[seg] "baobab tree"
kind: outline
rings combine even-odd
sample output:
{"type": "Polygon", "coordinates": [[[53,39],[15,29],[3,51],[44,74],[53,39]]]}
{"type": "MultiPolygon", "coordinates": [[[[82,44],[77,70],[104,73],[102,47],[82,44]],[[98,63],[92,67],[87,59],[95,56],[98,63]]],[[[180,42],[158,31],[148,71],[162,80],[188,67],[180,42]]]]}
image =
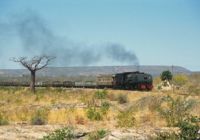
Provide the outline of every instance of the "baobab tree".
{"type": "Polygon", "coordinates": [[[30,86],[30,90],[35,93],[35,83],[36,75],[36,71],[40,70],[48,66],[49,62],[56,57],[47,56],[43,55],[44,56],[36,56],[31,59],[26,58],[28,57],[11,58],[11,61],[19,63],[23,66],[30,71],[31,77],[30,86]]]}

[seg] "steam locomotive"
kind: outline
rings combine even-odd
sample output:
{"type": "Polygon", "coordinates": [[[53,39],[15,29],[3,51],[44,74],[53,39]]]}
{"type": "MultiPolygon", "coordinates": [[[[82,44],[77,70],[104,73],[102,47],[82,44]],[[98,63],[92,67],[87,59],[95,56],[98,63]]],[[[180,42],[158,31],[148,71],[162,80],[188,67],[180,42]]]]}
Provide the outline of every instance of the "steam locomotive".
{"type": "MultiPolygon", "coordinates": [[[[142,72],[137,71],[135,72],[130,72],[118,73],[114,75],[101,75],[97,77],[96,81],[55,81],[49,82],[51,81],[42,82],[38,82],[37,81],[36,86],[41,87],[63,87],[86,88],[109,88],[118,89],[137,90],[152,90],[153,86],[153,79],[151,75],[146,73],[142,73],[142,72]]],[[[0,82],[0,86],[29,86],[29,83],[27,82],[0,82]]]]}
{"type": "Polygon", "coordinates": [[[153,79],[151,75],[149,74],[143,73],[136,71],[138,72],[129,72],[117,74],[113,77],[113,88],[126,89],[131,89],[148,90],[152,90],[153,86],[153,79]]]}

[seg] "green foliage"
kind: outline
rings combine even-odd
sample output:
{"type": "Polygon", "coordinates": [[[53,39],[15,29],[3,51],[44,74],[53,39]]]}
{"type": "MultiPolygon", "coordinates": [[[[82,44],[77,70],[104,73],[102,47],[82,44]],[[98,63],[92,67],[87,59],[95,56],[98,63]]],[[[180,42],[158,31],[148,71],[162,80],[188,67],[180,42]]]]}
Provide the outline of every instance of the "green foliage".
{"type": "Polygon", "coordinates": [[[197,124],[200,122],[200,118],[192,116],[185,118],[184,120],[178,123],[178,127],[180,128],[180,132],[178,133],[172,132],[174,133],[167,132],[163,132],[155,134],[157,135],[156,140],[196,140],[200,138],[200,134],[198,134],[198,132],[200,128],[200,126],[197,124]]]}
{"type": "Polygon", "coordinates": [[[183,98],[183,99],[179,97],[175,99],[170,96],[168,96],[163,98],[163,103],[167,104],[164,106],[161,105],[158,109],[158,110],[160,114],[166,121],[169,127],[170,126],[177,126],[178,123],[182,121],[183,121],[184,118],[189,114],[189,110],[194,106],[195,102],[192,100],[187,100],[183,98]]]}
{"type": "Polygon", "coordinates": [[[32,117],[31,120],[31,124],[34,125],[43,125],[47,123],[47,119],[49,111],[46,109],[38,109],[32,117]]]}
{"type": "Polygon", "coordinates": [[[158,133],[156,134],[156,138],[153,140],[180,140],[180,138],[179,134],[177,134],[173,132],[174,133],[166,132],[161,132],[163,133],[158,133]]]}
{"type": "Polygon", "coordinates": [[[117,125],[118,127],[122,127],[129,128],[134,126],[135,124],[136,119],[135,118],[132,110],[130,109],[123,111],[119,111],[119,114],[117,116],[117,125]]]}
{"type": "Polygon", "coordinates": [[[162,86],[160,85],[158,85],[157,89],[160,90],[162,89],[162,86]]]}
{"type": "Polygon", "coordinates": [[[173,79],[173,80],[175,83],[176,84],[180,86],[181,86],[185,85],[188,81],[188,77],[185,75],[175,75],[173,79]]]}
{"type": "Polygon", "coordinates": [[[103,117],[100,111],[98,111],[96,107],[90,107],[87,111],[86,113],[88,118],[90,118],[88,119],[95,121],[93,120],[99,121],[103,119],[103,117]]]}
{"type": "Polygon", "coordinates": [[[0,114],[0,126],[3,125],[8,125],[9,123],[7,118],[1,113],[0,114]]]}
{"type": "Polygon", "coordinates": [[[103,91],[97,90],[99,91],[95,92],[94,96],[88,103],[88,107],[89,107],[86,112],[87,116],[89,119],[95,121],[93,120],[100,121],[98,120],[103,120],[103,116],[106,115],[107,115],[107,113],[110,107],[110,105],[107,101],[103,100],[107,98],[107,91],[105,90],[101,90],[103,91]]]}
{"type": "Polygon", "coordinates": [[[156,138],[153,138],[153,140],[180,140],[180,138],[179,134],[174,133],[173,131],[173,133],[167,132],[158,132],[160,133],[156,133],[156,138]]]}
{"type": "Polygon", "coordinates": [[[103,115],[106,115],[110,107],[110,104],[107,102],[103,102],[101,105],[100,109],[103,115]]]}
{"type": "Polygon", "coordinates": [[[98,90],[97,92],[96,90],[94,97],[97,99],[102,99],[100,100],[105,99],[107,98],[107,91],[105,90],[98,90]]]}
{"type": "Polygon", "coordinates": [[[117,99],[119,104],[123,104],[128,102],[128,98],[126,94],[119,94],[117,99]]]}
{"type": "Polygon", "coordinates": [[[162,72],[160,77],[162,81],[168,80],[168,81],[172,80],[173,75],[172,74],[169,70],[165,71],[162,72]]]}
{"type": "Polygon", "coordinates": [[[198,134],[199,129],[200,131],[200,126],[197,124],[200,122],[200,118],[192,116],[189,117],[180,122],[179,123],[178,125],[181,131],[180,135],[181,139],[186,140],[195,140],[199,138],[200,138],[200,134],[198,134]]]}
{"type": "Polygon", "coordinates": [[[99,130],[89,134],[88,139],[89,140],[99,140],[103,138],[107,135],[107,131],[103,129],[99,130]]]}
{"type": "Polygon", "coordinates": [[[74,137],[74,133],[73,128],[69,127],[64,127],[66,128],[59,129],[48,135],[43,137],[42,140],[72,140],[74,137]]]}

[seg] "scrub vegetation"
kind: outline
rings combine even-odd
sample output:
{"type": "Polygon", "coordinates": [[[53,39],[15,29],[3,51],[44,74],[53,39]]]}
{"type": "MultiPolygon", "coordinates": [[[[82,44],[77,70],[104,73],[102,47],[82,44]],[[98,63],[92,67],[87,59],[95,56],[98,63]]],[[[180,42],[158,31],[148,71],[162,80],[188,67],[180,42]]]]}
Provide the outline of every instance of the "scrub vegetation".
{"type": "Polygon", "coordinates": [[[22,87],[0,87],[0,125],[6,125],[11,126],[15,124],[33,125],[31,126],[40,125],[62,125],[65,127],[59,129],[54,132],[45,135],[43,139],[54,139],[57,137],[62,137],[72,139],[76,136],[74,134],[74,129],[81,127],[90,128],[90,132],[87,133],[87,139],[100,139],[108,135],[108,132],[117,129],[135,129],[143,127],[147,127],[160,128],[165,127],[174,128],[178,128],[179,132],[169,133],[157,133],[156,139],[193,139],[194,137],[198,137],[200,109],[199,83],[200,79],[198,76],[186,76],[180,75],[175,77],[174,86],[175,84],[174,90],[163,91],[156,88],[152,91],[148,92],[144,91],[115,90],[107,89],[102,90],[100,89],[62,88],[53,88],[49,87],[45,88],[38,88],[34,95],[28,88],[22,87]]]}

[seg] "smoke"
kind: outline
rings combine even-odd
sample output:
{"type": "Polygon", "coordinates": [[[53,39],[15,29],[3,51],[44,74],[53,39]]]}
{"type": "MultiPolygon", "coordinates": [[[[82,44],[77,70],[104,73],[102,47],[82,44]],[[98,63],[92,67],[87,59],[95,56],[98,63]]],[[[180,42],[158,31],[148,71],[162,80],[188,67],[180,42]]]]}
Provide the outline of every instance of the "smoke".
{"type": "MultiPolygon", "coordinates": [[[[137,56],[132,51],[126,50],[124,46],[117,43],[111,44],[113,43],[106,43],[99,45],[95,45],[79,44],[62,37],[55,35],[42,18],[36,14],[32,12],[26,12],[25,14],[16,16],[3,22],[0,21],[0,46],[1,44],[0,53],[0,59],[5,61],[5,58],[12,57],[28,56],[31,57],[37,55],[47,55],[56,56],[56,59],[53,65],[56,66],[78,66],[99,65],[111,65],[115,64],[122,65],[138,65],[138,61],[137,56]],[[4,48],[1,46],[6,46],[4,48]]],[[[9,62],[5,63],[9,65],[9,62]]]]}

